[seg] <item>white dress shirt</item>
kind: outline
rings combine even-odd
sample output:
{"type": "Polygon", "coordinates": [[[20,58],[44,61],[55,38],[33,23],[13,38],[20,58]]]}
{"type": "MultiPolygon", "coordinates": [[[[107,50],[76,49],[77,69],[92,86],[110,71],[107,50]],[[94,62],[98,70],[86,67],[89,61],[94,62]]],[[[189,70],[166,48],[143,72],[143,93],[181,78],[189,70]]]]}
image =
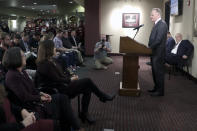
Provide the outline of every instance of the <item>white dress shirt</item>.
{"type": "Polygon", "coordinates": [[[162,19],[160,18],[159,18],[155,21],[155,25],[162,19]]]}
{"type": "Polygon", "coordinates": [[[180,44],[182,40],[178,43],[177,43],[171,51],[171,53],[176,54],[177,54],[177,51],[180,44]]]}

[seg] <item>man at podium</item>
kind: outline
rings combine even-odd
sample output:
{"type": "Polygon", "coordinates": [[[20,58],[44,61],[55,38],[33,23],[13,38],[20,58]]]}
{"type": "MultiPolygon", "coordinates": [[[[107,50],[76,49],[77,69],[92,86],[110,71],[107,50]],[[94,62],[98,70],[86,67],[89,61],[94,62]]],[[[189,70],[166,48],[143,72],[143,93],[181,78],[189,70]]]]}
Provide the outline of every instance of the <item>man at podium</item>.
{"type": "Polygon", "coordinates": [[[155,84],[153,89],[147,91],[151,93],[150,95],[153,96],[164,96],[164,81],[165,69],[164,65],[165,55],[165,49],[167,36],[168,28],[165,22],[161,18],[161,10],[158,8],[153,8],[150,16],[151,20],[154,24],[154,26],[152,30],[150,35],[149,40],[148,46],[152,49],[152,55],[151,59],[152,67],[152,72],[154,84],[155,84]]]}

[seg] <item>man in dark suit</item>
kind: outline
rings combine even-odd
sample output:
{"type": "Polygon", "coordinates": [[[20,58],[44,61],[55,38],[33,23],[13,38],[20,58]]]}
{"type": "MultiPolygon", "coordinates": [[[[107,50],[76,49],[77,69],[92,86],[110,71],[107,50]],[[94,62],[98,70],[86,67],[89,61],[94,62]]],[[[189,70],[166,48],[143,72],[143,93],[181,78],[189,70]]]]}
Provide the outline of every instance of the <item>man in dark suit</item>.
{"type": "Polygon", "coordinates": [[[170,54],[172,49],[173,49],[174,45],[175,45],[175,41],[173,37],[172,37],[170,32],[168,32],[167,35],[166,50],[166,55],[170,54]]]}
{"type": "Polygon", "coordinates": [[[175,37],[176,39],[176,43],[172,50],[171,50],[169,54],[166,55],[166,61],[168,64],[182,66],[184,65],[188,58],[192,53],[194,48],[192,44],[191,45],[190,41],[186,40],[182,40],[182,35],[181,33],[177,33],[175,37]]]}
{"type": "Polygon", "coordinates": [[[20,44],[21,48],[24,52],[26,52],[30,51],[29,42],[29,35],[26,33],[25,32],[22,36],[22,39],[20,44]]]}
{"type": "Polygon", "coordinates": [[[79,38],[76,36],[76,31],[74,30],[71,31],[71,36],[69,38],[70,41],[74,47],[79,48],[80,44],[79,38]]]}
{"type": "Polygon", "coordinates": [[[152,67],[152,72],[154,84],[155,84],[153,89],[147,91],[151,92],[151,96],[163,96],[164,94],[164,78],[165,70],[164,72],[165,67],[164,66],[165,54],[165,50],[167,37],[167,33],[168,29],[166,24],[161,18],[161,10],[158,8],[153,8],[151,14],[150,19],[151,17],[152,22],[154,22],[154,26],[152,30],[150,35],[149,40],[148,46],[152,49],[152,55],[151,59],[152,67]]]}
{"type": "Polygon", "coordinates": [[[82,44],[79,38],[76,34],[76,31],[74,30],[71,31],[71,36],[69,38],[70,43],[71,42],[73,47],[71,48],[74,48],[80,51],[83,56],[85,55],[85,50],[83,46],[82,48],[82,44]]]}

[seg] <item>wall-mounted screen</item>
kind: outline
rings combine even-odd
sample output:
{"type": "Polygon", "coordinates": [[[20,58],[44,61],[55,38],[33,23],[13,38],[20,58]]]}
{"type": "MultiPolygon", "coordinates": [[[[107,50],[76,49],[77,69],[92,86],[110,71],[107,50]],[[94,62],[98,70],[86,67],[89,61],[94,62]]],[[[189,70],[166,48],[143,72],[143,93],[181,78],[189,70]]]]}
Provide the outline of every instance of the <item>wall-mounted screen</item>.
{"type": "Polygon", "coordinates": [[[182,9],[183,1],[181,0],[171,0],[171,7],[170,14],[173,15],[181,15],[182,13],[182,9]]]}

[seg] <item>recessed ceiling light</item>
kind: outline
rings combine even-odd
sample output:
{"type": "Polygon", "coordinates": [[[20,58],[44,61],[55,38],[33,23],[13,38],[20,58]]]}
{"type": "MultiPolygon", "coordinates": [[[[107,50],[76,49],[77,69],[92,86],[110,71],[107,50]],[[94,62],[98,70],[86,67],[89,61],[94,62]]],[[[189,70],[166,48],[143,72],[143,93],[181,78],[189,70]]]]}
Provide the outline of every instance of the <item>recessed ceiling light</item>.
{"type": "Polygon", "coordinates": [[[25,8],[24,4],[22,7],[25,8]]]}
{"type": "Polygon", "coordinates": [[[35,5],[38,3],[35,3],[37,2],[33,3],[35,5]]]}
{"type": "Polygon", "coordinates": [[[68,3],[72,4],[74,2],[71,1],[68,3]]]}
{"type": "Polygon", "coordinates": [[[11,14],[11,16],[16,16],[16,14],[11,14]]]}

